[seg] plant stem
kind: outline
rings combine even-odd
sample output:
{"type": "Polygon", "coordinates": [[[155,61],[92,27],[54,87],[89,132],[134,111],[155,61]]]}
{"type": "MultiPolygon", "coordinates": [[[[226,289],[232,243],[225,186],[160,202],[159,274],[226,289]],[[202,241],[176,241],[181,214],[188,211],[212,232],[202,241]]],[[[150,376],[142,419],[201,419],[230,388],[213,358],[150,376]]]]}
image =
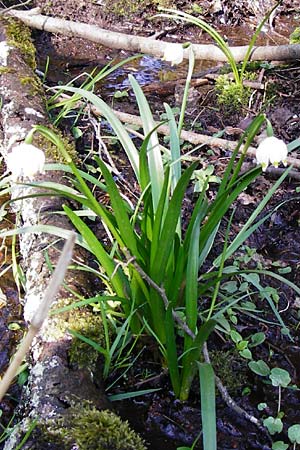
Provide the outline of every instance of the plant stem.
{"type": "Polygon", "coordinates": [[[188,50],[189,50],[189,63],[188,72],[186,80],[185,86],[182,103],[179,121],[178,126],[178,135],[180,139],[180,137],[183,126],[186,107],[189,93],[189,89],[195,63],[195,58],[192,46],[190,46],[188,50]]]}
{"type": "Polygon", "coordinates": [[[281,413],[280,412],[281,406],[281,387],[279,384],[278,388],[279,386],[278,397],[278,407],[277,414],[281,413]]]}
{"type": "MultiPolygon", "coordinates": [[[[169,305],[169,301],[167,297],[164,289],[158,285],[150,278],[138,264],[135,260],[135,258],[130,255],[128,251],[124,251],[127,260],[127,264],[131,263],[142,277],[142,278],[146,280],[148,284],[156,290],[161,297],[163,301],[165,308],[167,309],[169,305]]],[[[172,314],[173,318],[182,329],[188,335],[193,339],[195,339],[195,335],[185,322],[180,318],[174,310],[172,310],[172,314]]]]}

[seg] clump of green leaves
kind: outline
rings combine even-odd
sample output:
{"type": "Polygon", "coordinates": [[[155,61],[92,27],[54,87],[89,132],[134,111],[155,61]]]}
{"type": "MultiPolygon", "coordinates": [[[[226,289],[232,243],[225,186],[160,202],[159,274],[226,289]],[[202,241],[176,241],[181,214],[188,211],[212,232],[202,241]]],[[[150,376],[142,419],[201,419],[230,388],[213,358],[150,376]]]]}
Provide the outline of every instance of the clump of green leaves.
{"type": "Polygon", "coordinates": [[[221,181],[220,177],[217,176],[213,174],[214,172],[214,166],[209,164],[206,168],[195,170],[192,176],[192,180],[194,181],[194,192],[202,193],[203,189],[204,189],[208,190],[210,183],[220,183],[221,181]]]}
{"type": "Polygon", "coordinates": [[[296,27],[292,33],[291,32],[290,39],[290,44],[299,44],[300,42],[300,27],[296,27]]]}
{"type": "MultiPolygon", "coordinates": [[[[113,128],[128,157],[140,188],[141,195],[134,207],[121,196],[119,188],[106,164],[96,156],[94,161],[103,178],[103,182],[89,174],[79,171],[66,150],[63,143],[53,132],[40,126],[35,127],[35,131],[39,131],[56,144],[76,180],[71,190],[63,186],[46,183],[36,183],[44,189],[71,198],[83,206],[87,216],[96,215],[103,223],[108,232],[111,248],[103,245],[80,216],[66,205],[64,211],[80,234],[80,243],[92,252],[101,268],[100,276],[119,302],[134,334],[138,335],[145,330],[157,340],[164,362],[168,367],[171,381],[176,397],[187,400],[192,381],[197,372],[196,363],[199,359],[202,347],[216,324],[215,314],[220,287],[223,277],[230,278],[230,271],[223,274],[225,262],[232,254],[261,223],[253,224],[261,209],[284,178],[286,173],[278,180],[231,244],[227,245],[229,227],[223,250],[214,263],[214,270],[199,277],[201,269],[209,254],[221,221],[237,197],[261,171],[260,166],[239,177],[240,169],[251,141],[265,119],[263,115],[254,120],[239,143],[230,160],[213,201],[209,202],[206,196],[206,181],[189,216],[185,220],[183,233],[182,204],[187,188],[197,167],[197,162],[183,171],[181,164],[180,143],[180,132],[184,115],[181,110],[178,126],[170,107],[165,105],[170,128],[170,143],[169,158],[164,166],[164,156],[156,132],[156,127],[147,101],[140,87],[131,75],[130,81],[138,103],[143,124],[145,137],[139,151],[124,127],[104,101],[89,91],[65,86],[66,91],[74,92],[76,99],[81,95],[100,109],[113,128]],[[87,180],[110,195],[110,209],[100,204],[87,184],[87,180]],[[209,310],[204,314],[199,315],[199,298],[206,296],[211,299],[209,310]],[[183,339],[182,346],[177,344],[179,338],[183,339]],[[243,151],[238,154],[243,143],[243,151]]],[[[62,236],[62,231],[52,228],[51,232],[62,236]]]]}
{"type": "Polygon", "coordinates": [[[217,78],[215,88],[216,86],[217,99],[219,104],[228,115],[234,112],[234,111],[238,111],[241,107],[246,105],[248,101],[250,94],[250,89],[246,88],[242,85],[236,83],[228,77],[229,76],[225,74],[221,75],[217,78]]]}
{"type": "MultiPolygon", "coordinates": [[[[159,143],[153,131],[153,120],[144,96],[136,81],[131,77],[131,82],[137,97],[144,125],[146,138],[138,154],[124,128],[101,99],[89,92],[74,88],[67,88],[91,100],[106,113],[122,142],[134,169],[141,188],[143,204],[139,200],[136,211],[121,197],[116,183],[104,162],[96,157],[96,162],[102,174],[106,190],[110,196],[112,212],[98,202],[64,148],[60,140],[49,131],[41,127],[36,127],[57,144],[77,179],[77,186],[81,193],[69,192],[63,187],[64,195],[71,196],[96,214],[106,225],[114,239],[114,252],[105,249],[101,243],[80,217],[68,207],[63,207],[66,213],[80,233],[84,244],[95,255],[119,301],[126,317],[131,317],[131,329],[137,335],[143,328],[156,337],[168,367],[175,394],[185,400],[188,396],[192,380],[196,373],[196,362],[199,358],[202,346],[207,339],[215,324],[213,317],[215,301],[220,285],[218,280],[222,273],[222,262],[217,271],[210,273],[210,283],[203,279],[202,288],[214,286],[212,303],[208,315],[199,322],[198,308],[199,288],[198,274],[212,246],[220,221],[238,195],[255,177],[262,169],[256,168],[248,174],[239,177],[239,168],[245,154],[241,155],[235,168],[235,161],[239,148],[234,152],[227,170],[219,186],[218,193],[212,204],[208,204],[205,187],[200,194],[190,218],[185,234],[182,233],[181,210],[186,189],[196,168],[196,163],[181,173],[181,169],[178,131],[170,108],[166,106],[171,128],[171,163],[164,168],[159,143]],[[178,327],[183,333],[183,356],[177,347],[178,327]],[[186,318],[180,321],[179,311],[186,318]]],[[[264,119],[262,115],[253,124],[250,133],[255,133],[264,119]]],[[[103,184],[89,175],[88,179],[102,189],[103,184]]],[[[250,137],[244,146],[250,145],[250,137]]],[[[55,187],[58,193],[63,188],[55,187]]]]}

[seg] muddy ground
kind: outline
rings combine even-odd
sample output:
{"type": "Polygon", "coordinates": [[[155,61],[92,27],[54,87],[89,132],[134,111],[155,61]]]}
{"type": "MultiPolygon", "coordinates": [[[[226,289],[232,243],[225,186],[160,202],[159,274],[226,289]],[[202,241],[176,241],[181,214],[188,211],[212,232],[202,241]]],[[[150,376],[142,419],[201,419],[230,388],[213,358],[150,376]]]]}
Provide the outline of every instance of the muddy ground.
{"type": "MultiPolygon", "coordinates": [[[[159,387],[162,391],[134,400],[115,404],[117,409],[144,437],[150,450],[175,450],[178,446],[191,445],[201,429],[198,388],[195,382],[190,401],[182,404],[173,396],[166,373],[162,371],[156,359],[157,351],[153,342],[145,339],[135,351],[141,353],[132,368],[109,394],[159,387]]],[[[218,105],[213,80],[202,87],[193,87],[184,126],[208,135],[224,130],[223,137],[229,140],[238,140],[247,120],[264,111],[272,122],[276,136],[289,143],[300,136],[300,62],[296,61],[288,65],[269,64],[255,68],[256,72],[270,89],[254,92],[251,105],[237,112],[218,105]]],[[[300,263],[300,208],[299,179],[296,175],[281,186],[268,207],[268,212],[283,202],[282,206],[273,213],[270,218],[247,242],[247,247],[237,256],[245,267],[261,265],[265,268],[279,268],[285,276],[299,286],[298,268],[300,263]]],[[[150,19],[156,11],[156,5],[130,2],[130,15],[124,15],[124,4],[116,0],[108,5],[102,2],[49,0],[34,0],[34,6],[41,6],[43,13],[93,24],[109,29],[149,36],[159,32],[164,40],[179,41],[207,42],[207,37],[192,27],[150,19]]],[[[289,371],[294,384],[299,383],[300,372],[299,319],[299,300],[293,291],[279,282],[264,279],[263,282],[278,290],[279,296],[277,307],[286,326],[290,331],[293,340],[282,333],[269,309],[257,295],[257,311],[241,310],[232,311],[238,316],[237,330],[245,336],[261,331],[267,336],[265,342],[253,350],[254,358],[266,361],[270,366],[284,368],[289,371]]],[[[130,91],[118,99],[114,95],[115,90],[128,91],[127,74],[133,72],[143,86],[157,120],[163,112],[163,100],[175,107],[180,105],[182,92],[179,80],[185,78],[186,66],[171,68],[168,64],[146,57],[133,67],[128,67],[99,86],[98,93],[115,108],[133,114],[137,113],[135,101],[130,91]],[[173,82],[168,90],[164,83],[166,79],[173,82]],[[157,82],[161,87],[157,95],[157,82]]],[[[114,58],[118,60],[130,55],[123,52],[113,51],[83,40],[34,31],[33,36],[37,51],[38,70],[44,72],[49,57],[45,83],[48,87],[71,80],[81,72],[103,67],[114,58]]],[[[216,333],[209,345],[215,370],[236,402],[250,414],[263,419],[264,413],[257,410],[258,403],[267,402],[270,413],[276,414],[276,389],[248,369],[247,361],[240,357],[232,342],[216,333]]],[[[229,408],[219,394],[217,398],[218,440],[220,449],[271,449],[272,439],[264,427],[258,428],[229,408]]],[[[201,2],[202,12],[205,18],[227,35],[230,45],[246,44],[240,38],[251,33],[263,11],[253,7],[254,2],[212,2],[201,2]]],[[[277,171],[259,177],[238,199],[233,224],[233,234],[237,232],[278,176],[277,171]]],[[[286,1],[275,18],[273,31],[267,29],[260,41],[274,44],[286,43],[300,13],[297,2],[286,1]]],[[[287,441],[287,430],[289,426],[299,422],[299,390],[286,389],[283,393],[284,431],[275,439],[287,441]]],[[[221,176],[230,155],[219,149],[209,151],[205,148],[198,155],[203,166],[214,165],[216,175],[221,176]]],[[[94,127],[89,122],[79,122],[75,125],[85,133],[75,142],[83,160],[93,139],[94,127]]],[[[130,184],[130,173],[122,155],[113,152],[115,164],[130,184]]],[[[199,63],[196,68],[197,76],[220,70],[216,65],[199,63]]],[[[179,0],[176,5],[179,9],[191,9],[191,4],[179,0]]],[[[71,122],[66,120],[61,125],[64,132],[70,133],[71,122]]],[[[221,233],[216,242],[216,250],[223,242],[221,233]]],[[[212,184],[208,195],[213,196],[217,186],[212,184]]],[[[108,385],[118,377],[119,373],[112,373],[108,385]]],[[[194,199],[192,191],[186,201],[188,206],[194,199]]],[[[291,156],[299,156],[296,149],[291,156]]],[[[192,147],[186,146],[184,151],[189,151],[192,147]]],[[[249,158],[249,166],[255,163],[249,158]]]]}

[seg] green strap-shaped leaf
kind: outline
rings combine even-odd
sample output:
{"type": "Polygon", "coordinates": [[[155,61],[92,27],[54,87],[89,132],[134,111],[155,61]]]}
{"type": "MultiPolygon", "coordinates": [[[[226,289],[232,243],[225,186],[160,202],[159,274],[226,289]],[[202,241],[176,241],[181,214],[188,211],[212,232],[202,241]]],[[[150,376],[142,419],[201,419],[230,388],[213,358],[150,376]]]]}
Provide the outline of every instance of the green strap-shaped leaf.
{"type": "Polygon", "coordinates": [[[150,276],[156,283],[160,284],[164,277],[165,270],[169,259],[171,250],[174,243],[175,235],[178,222],[181,212],[181,206],[184,195],[192,174],[197,165],[197,162],[191,165],[182,175],[175,189],[167,210],[159,241],[163,244],[157,250],[155,254],[151,259],[151,271],[150,276]]]}
{"type": "Polygon", "coordinates": [[[126,288],[127,282],[126,278],[122,273],[120,267],[116,270],[116,264],[113,259],[109,256],[98,239],[95,235],[85,223],[68,207],[64,205],[64,210],[73,224],[79,232],[87,244],[89,249],[95,256],[104,269],[107,275],[111,278],[111,282],[114,289],[116,293],[119,297],[126,298],[126,288]]]}
{"type": "Polygon", "coordinates": [[[215,378],[213,369],[210,363],[198,363],[200,383],[201,405],[202,430],[203,434],[203,450],[217,450],[216,425],[216,417],[215,394],[215,378]]]}
{"type": "Polygon", "coordinates": [[[160,146],[156,131],[154,131],[155,125],[148,102],[141,88],[133,76],[129,74],[129,79],[136,97],[142,121],[145,136],[150,135],[149,143],[147,152],[148,156],[148,164],[151,183],[153,207],[155,212],[158,204],[164,180],[164,174],[162,158],[160,146]]]}
{"type": "Polygon", "coordinates": [[[137,244],[138,240],[138,237],[135,233],[132,225],[130,222],[125,206],[124,201],[121,196],[114,180],[111,174],[103,161],[102,162],[99,158],[95,158],[101,170],[103,176],[106,182],[107,190],[110,196],[110,200],[117,224],[119,230],[119,234],[126,247],[130,250],[131,255],[139,259],[140,257],[137,244]]]}
{"type": "Polygon", "coordinates": [[[209,320],[200,326],[196,337],[193,342],[193,347],[192,345],[190,349],[186,356],[184,361],[184,365],[182,369],[182,379],[181,384],[180,399],[184,401],[188,399],[189,395],[190,388],[196,372],[196,362],[199,360],[203,345],[207,340],[210,334],[213,330],[217,322],[213,320],[209,320]]]}

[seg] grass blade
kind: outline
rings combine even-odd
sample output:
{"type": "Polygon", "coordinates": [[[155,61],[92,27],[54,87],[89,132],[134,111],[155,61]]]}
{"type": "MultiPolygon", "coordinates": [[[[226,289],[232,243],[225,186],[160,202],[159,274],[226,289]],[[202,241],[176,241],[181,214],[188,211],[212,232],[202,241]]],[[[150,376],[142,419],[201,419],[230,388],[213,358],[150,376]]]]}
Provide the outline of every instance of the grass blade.
{"type": "Polygon", "coordinates": [[[203,450],[217,450],[216,424],[215,389],[215,381],[214,372],[211,364],[205,363],[198,363],[199,376],[200,380],[201,408],[202,427],[203,435],[203,450]]]}
{"type": "Polygon", "coordinates": [[[148,149],[148,162],[152,193],[152,199],[155,213],[158,204],[164,180],[164,174],[163,165],[159,141],[156,131],[153,132],[155,125],[148,102],[141,88],[133,76],[129,74],[129,80],[134,91],[139,108],[141,118],[143,123],[144,135],[146,136],[150,134],[148,149]]]}
{"type": "Polygon", "coordinates": [[[91,92],[87,91],[83,89],[66,86],[60,86],[59,88],[69,92],[73,92],[85,98],[98,108],[114,130],[119,140],[125,151],[133,169],[137,179],[139,182],[139,155],[137,150],[135,146],[129,136],[125,128],[121,122],[116,116],[113,112],[111,108],[101,99],[91,92]]]}
{"type": "Polygon", "coordinates": [[[111,174],[104,163],[97,156],[95,159],[99,166],[106,183],[107,189],[110,196],[110,200],[111,204],[119,230],[120,235],[125,245],[129,250],[132,256],[139,258],[140,256],[137,246],[138,239],[136,234],[135,234],[129,219],[125,205],[114,180],[111,174]]]}

